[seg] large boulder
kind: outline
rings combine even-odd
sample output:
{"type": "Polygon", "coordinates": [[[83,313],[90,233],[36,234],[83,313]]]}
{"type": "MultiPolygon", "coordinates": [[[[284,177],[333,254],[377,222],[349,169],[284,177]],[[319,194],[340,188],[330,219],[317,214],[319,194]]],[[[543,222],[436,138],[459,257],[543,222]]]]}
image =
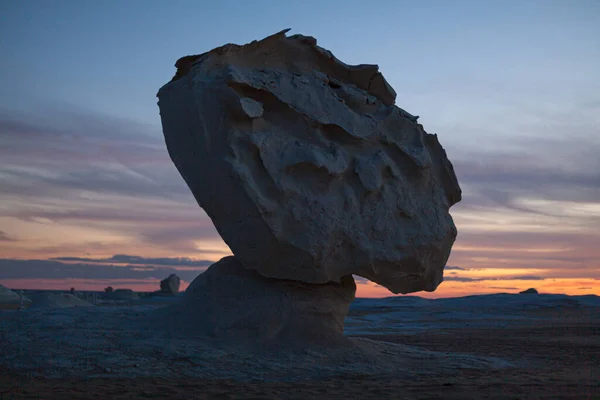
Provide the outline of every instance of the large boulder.
{"type": "Polygon", "coordinates": [[[452,166],[436,135],[426,133],[415,117],[394,105],[396,95],[375,65],[346,65],[316,43],[315,38],[299,35],[287,37],[283,32],[243,46],[229,44],[200,55],[184,57],[177,62],[177,74],[158,93],[163,130],[170,157],[222,237],[243,265],[265,276],[313,283],[340,282],[342,277],[354,274],[370,279],[396,293],[435,290],[442,280],[443,270],[457,233],[448,209],[461,199],[461,191],[452,166]]]}
{"type": "Polygon", "coordinates": [[[343,323],[355,294],[356,287],[352,276],[342,277],[339,283],[312,284],[264,277],[255,271],[244,268],[236,257],[229,256],[212,265],[194,280],[187,289],[180,303],[164,308],[157,314],[160,321],[155,322],[161,326],[170,327],[176,334],[205,336],[238,344],[290,346],[309,344],[331,345],[338,343],[345,343],[346,339],[343,334],[343,323]]]}
{"type": "Polygon", "coordinates": [[[180,279],[176,274],[172,274],[160,282],[160,290],[162,293],[171,294],[177,294],[179,291],[180,283],[180,279]]]}

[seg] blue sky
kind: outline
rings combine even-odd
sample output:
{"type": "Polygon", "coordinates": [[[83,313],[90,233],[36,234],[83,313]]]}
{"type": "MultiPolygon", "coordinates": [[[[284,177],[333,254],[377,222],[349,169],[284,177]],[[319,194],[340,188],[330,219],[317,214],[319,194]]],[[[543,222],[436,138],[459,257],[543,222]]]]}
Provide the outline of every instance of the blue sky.
{"type": "Polygon", "coordinates": [[[300,2],[264,1],[20,1],[0,2],[0,190],[0,257],[25,259],[70,256],[107,258],[122,253],[151,257],[192,257],[213,259],[224,251],[214,228],[196,204],[168,158],[162,137],[156,92],[175,74],[174,62],[183,55],[201,53],[229,42],[243,44],[284,29],[316,37],[319,43],[348,64],[376,63],[398,94],[397,105],[418,116],[428,132],[437,133],[455,167],[466,197],[453,210],[460,236],[450,261],[471,268],[490,269],[490,277],[509,265],[527,275],[566,278],[600,278],[600,261],[596,241],[600,237],[600,107],[600,1],[306,1],[300,2]],[[530,246],[509,259],[500,255],[499,248],[530,246]],[[557,273],[567,264],[569,273],[557,273]]]}
{"type": "Polygon", "coordinates": [[[154,94],[173,72],[173,62],[182,55],[202,52],[228,42],[244,43],[289,27],[298,32],[315,36],[321,44],[349,63],[377,63],[399,94],[398,103],[409,109],[416,108],[426,121],[452,122],[469,107],[471,114],[489,114],[499,105],[518,106],[541,103],[548,108],[561,104],[576,107],[596,100],[600,82],[597,71],[600,64],[600,4],[596,1],[427,1],[423,2],[389,1],[313,1],[293,2],[255,1],[248,3],[237,1],[58,1],[7,1],[2,3],[0,82],[3,88],[0,101],[3,107],[27,107],[31,98],[70,103],[102,112],[158,125],[159,121],[154,94]]]}

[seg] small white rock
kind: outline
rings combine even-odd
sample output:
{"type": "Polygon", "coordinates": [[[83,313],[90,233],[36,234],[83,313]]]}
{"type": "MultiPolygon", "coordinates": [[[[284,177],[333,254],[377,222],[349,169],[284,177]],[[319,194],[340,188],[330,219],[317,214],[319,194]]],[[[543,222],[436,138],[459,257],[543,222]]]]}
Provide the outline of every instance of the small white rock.
{"type": "Polygon", "coordinates": [[[260,118],[263,114],[263,104],[251,98],[245,97],[244,98],[240,98],[240,102],[245,113],[251,118],[260,118]]]}

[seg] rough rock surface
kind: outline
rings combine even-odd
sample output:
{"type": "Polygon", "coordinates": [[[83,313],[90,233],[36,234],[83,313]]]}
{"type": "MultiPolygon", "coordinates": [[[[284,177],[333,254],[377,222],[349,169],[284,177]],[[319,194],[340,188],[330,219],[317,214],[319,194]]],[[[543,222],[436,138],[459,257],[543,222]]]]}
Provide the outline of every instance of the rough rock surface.
{"type": "Polygon", "coordinates": [[[16,310],[22,307],[25,308],[29,307],[31,303],[31,300],[9,289],[2,285],[0,285],[0,310],[16,310]]]}
{"type": "Polygon", "coordinates": [[[177,294],[179,291],[180,283],[180,279],[176,274],[172,274],[160,282],[160,288],[162,293],[177,294]]]}
{"type": "Polygon", "coordinates": [[[347,341],[343,334],[343,323],[355,294],[356,287],[352,276],[343,277],[340,283],[310,284],[296,281],[282,280],[264,277],[255,271],[246,269],[234,256],[224,258],[212,265],[192,282],[186,291],[181,303],[167,307],[158,315],[161,320],[160,326],[170,326],[174,332],[187,336],[197,334],[240,344],[245,341],[250,341],[254,347],[258,343],[275,343],[282,346],[289,345],[315,344],[332,345],[347,341]]]}
{"type": "Polygon", "coordinates": [[[244,266],[265,276],[313,283],[338,282],[343,277],[354,273],[378,283],[396,293],[435,290],[442,280],[443,270],[457,233],[448,209],[462,198],[454,170],[436,136],[425,132],[416,117],[394,105],[396,94],[374,65],[346,65],[316,43],[315,38],[299,35],[286,37],[287,30],[243,46],[229,44],[200,55],[184,57],[177,62],[177,75],[158,92],[163,130],[169,154],[200,205],[212,220],[221,236],[244,266]]]}

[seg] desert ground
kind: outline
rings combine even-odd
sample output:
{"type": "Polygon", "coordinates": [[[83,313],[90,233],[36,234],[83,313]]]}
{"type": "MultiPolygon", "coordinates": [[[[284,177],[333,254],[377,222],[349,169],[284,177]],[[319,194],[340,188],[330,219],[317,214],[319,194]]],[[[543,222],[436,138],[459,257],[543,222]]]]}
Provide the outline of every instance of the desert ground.
{"type": "Polygon", "coordinates": [[[532,295],[498,294],[433,300],[410,296],[381,299],[356,299],[346,320],[345,332],[358,347],[349,350],[309,348],[287,353],[225,348],[198,339],[176,337],[140,322],[155,310],[178,299],[145,297],[125,302],[105,302],[93,307],[38,308],[16,311],[0,311],[0,399],[72,398],[77,399],[190,398],[257,399],[365,398],[450,399],[600,399],[600,299],[596,296],[532,295]]]}

